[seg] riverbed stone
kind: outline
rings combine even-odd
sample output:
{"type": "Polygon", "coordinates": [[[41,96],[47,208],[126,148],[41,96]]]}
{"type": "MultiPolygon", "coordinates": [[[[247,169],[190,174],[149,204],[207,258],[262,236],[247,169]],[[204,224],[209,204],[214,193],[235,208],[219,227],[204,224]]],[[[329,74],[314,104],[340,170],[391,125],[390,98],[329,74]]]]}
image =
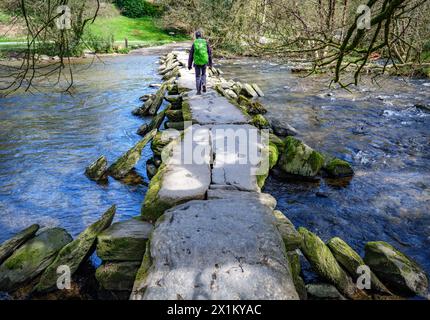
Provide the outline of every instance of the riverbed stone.
{"type": "Polygon", "coordinates": [[[52,264],[49,265],[42,275],[37,285],[34,290],[38,292],[46,292],[55,289],[58,276],[57,269],[59,266],[66,265],[70,268],[71,276],[78,270],[79,266],[87,260],[89,256],[91,256],[94,251],[97,237],[101,232],[110,226],[116,212],[116,207],[113,206],[105,212],[101,218],[90,226],[84,231],[73,241],[68,244],[61,249],[52,264]]]}
{"type": "Polygon", "coordinates": [[[178,138],[180,134],[177,130],[172,130],[168,129],[170,130],[166,130],[158,132],[154,137],[152,141],[151,148],[155,156],[156,156],[160,157],[162,153],[164,148],[174,140],[178,138]]]}
{"type": "Polygon", "coordinates": [[[347,162],[343,160],[336,158],[329,160],[327,164],[325,164],[323,168],[327,173],[330,177],[336,178],[352,176],[354,175],[354,172],[352,166],[347,162]]]}
{"type": "Polygon", "coordinates": [[[313,177],[317,175],[322,167],[324,163],[324,159],[322,155],[318,152],[314,150],[304,143],[297,139],[290,136],[285,139],[285,150],[282,154],[280,158],[279,165],[281,169],[285,172],[289,174],[297,175],[307,177],[313,177]]]}
{"type": "Polygon", "coordinates": [[[140,141],[132,148],[122,156],[113,164],[109,167],[108,171],[109,175],[117,179],[121,179],[125,177],[134,167],[140,159],[142,152],[144,148],[153,138],[157,132],[156,128],[150,132],[140,141]]]}
{"type": "Polygon", "coordinates": [[[149,124],[145,123],[141,125],[138,129],[136,133],[141,136],[143,137],[150,131],[149,124]]]}
{"type": "Polygon", "coordinates": [[[261,129],[268,129],[270,128],[270,124],[268,120],[262,115],[260,114],[256,114],[252,119],[252,124],[258,128],[261,129]]]}
{"type": "Polygon", "coordinates": [[[103,264],[97,269],[95,274],[97,281],[102,289],[110,291],[125,291],[130,293],[132,291],[135,278],[138,270],[141,265],[140,261],[126,262],[108,262],[103,264]]]}
{"type": "Polygon", "coordinates": [[[160,88],[155,95],[154,99],[153,99],[151,104],[148,110],[148,115],[152,116],[156,115],[163,102],[166,91],[167,86],[167,82],[165,82],[160,88]]]}
{"type": "Polygon", "coordinates": [[[225,300],[270,300],[277,299],[284,300],[299,299],[292,278],[281,237],[276,229],[271,209],[256,201],[242,200],[230,201],[220,200],[192,201],[171,209],[158,221],[151,238],[150,247],[136,278],[131,299],[136,300],[174,300],[179,299],[190,300],[194,299],[225,300]]]}
{"type": "Polygon", "coordinates": [[[300,248],[302,244],[303,240],[302,236],[296,229],[291,221],[279,210],[275,210],[273,213],[276,219],[276,225],[282,237],[287,251],[292,251],[300,248]]]}
{"type": "Polygon", "coordinates": [[[29,227],[21,231],[8,240],[4,242],[0,245],[0,265],[9,257],[20,247],[30,239],[34,237],[40,226],[36,224],[34,224],[29,227]]]}
{"type": "Polygon", "coordinates": [[[341,267],[329,249],[319,237],[306,229],[302,227],[297,230],[303,236],[303,240],[301,250],[306,258],[317,273],[332,284],[343,294],[349,298],[354,299],[368,299],[367,295],[362,291],[357,288],[351,279],[341,267]]]}
{"type": "Polygon", "coordinates": [[[338,291],[336,287],[330,284],[320,283],[318,284],[310,284],[306,285],[306,287],[307,293],[310,299],[317,300],[346,300],[346,298],[338,291]]]}
{"type": "MultiPolygon", "coordinates": [[[[361,266],[365,266],[366,264],[359,254],[352,249],[347,243],[338,237],[334,237],[327,242],[327,245],[333,254],[336,259],[345,270],[351,275],[354,280],[357,280],[358,276],[357,269],[361,266]]],[[[372,271],[371,274],[371,289],[385,294],[392,294],[380,280],[376,276],[372,271]]]]}
{"type": "Polygon", "coordinates": [[[116,223],[97,236],[97,255],[104,261],[142,261],[145,250],[146,244],[150,236],[153,226],[146,222],[136,219],[133,219],[122,222],[116,223]]]}
{"type": "Polygon", "coordinates": [[[250,84],[243,84],[242,89],[240,93],[245,96],[248,97],[254,98],[258,97],[258,95],[256,91],[254,89],[250,84]]]}
{"type": "Polygon", "coordinates": [[[165,161],[151,181],[141,211],[143,218],[150,221],[155,221],[162,215],[165,210],[179,204],[195,199],[204,199],[211,181],[210,155],[211,157],[210,136],[209,129],[197,125],[187,128],[184,132],[183,137],[178,138],[169,145],[170,151],[170,157],[162,160],[165,161]],[[201,157],[197,159],[192,156],[197,155],[196,149],[200,150],[201,157]]]}
{"type": "Polygon", "coordinates": [[[393,291],[402,295],[417,295],[426,296],[428,293],[428,279],[425,272],[423,270],[417,263],[386,242],[379,241],[377,242],[368,242],[365,247],[365,255],[364,260],[374,273],[393,291]]]}
{"type": "Polygon", "coordinates": [[[275,134],[280,137],[295,136],[298,134],[297,130],[288,123],[285,121],[278,119],[274,119],[272,120],[271,121],[271,126],[275,134]]]}
{"type": "Polygon", "coordinates": [[[13,291],[21,286],[26,284],[38,276],[52,263],[60,249],[72,241],[72,237],[63,229],[59,228],[52,228],[44,231],[24,244],[9,257],[0,267],[0,291],[4,291],[8,292],[13,291]]]}
{"type": "Polygon", "coordinates": [[[105,156],[101,156],[94,162],[89,166],[86,169],[85,173],[89,179],[90,178],[91,180],[98,181],[105,180],[107,178],[106,174],[108,166],[108,162],[105,156]]]}

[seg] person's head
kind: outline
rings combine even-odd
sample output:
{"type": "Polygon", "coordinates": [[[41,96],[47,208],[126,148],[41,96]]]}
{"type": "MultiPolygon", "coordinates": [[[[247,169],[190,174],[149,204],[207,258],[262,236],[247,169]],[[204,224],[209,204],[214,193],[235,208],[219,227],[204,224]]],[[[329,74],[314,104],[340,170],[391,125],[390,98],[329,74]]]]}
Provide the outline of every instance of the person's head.
{"type": "Polygon", "coordinates": [[[196,31],[195,35],[196,39],[198,39],[202,38],[202,33],[199,29],[199,31],[196,31]]]}

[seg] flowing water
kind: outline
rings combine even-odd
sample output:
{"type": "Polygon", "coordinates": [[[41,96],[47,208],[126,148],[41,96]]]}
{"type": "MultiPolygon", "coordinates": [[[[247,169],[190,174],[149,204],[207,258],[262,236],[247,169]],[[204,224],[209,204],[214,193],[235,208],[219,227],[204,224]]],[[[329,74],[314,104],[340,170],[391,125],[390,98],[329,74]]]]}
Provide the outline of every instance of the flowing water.
{"type": "MultiPolygon", "coordinates": [[[[278,201],[278,207],[298,226],[305,226],[326,240],[333,236],[340,236],[362,254],[365,242],[375,240],[387,241],[417,260],[430,275],[430,132],[430,114],[413,106],[418,103],[430,105],[430,81],[419,80],[407,81],[392,78],[381,80],[380,87],[368,81],[351,93],[341,90],[329,90],[326,77],[302,78],[289,72],[288,66],[249,59],[221,62],[225,78],[258,83],[267,95],[262,101],[269,108],[268,118],[285,120],[299,131],[299,138],[318,150],[348,160],[353,164],[356,174],[352,180],[341,183],[330,181],[312,182],[282,181],[273,177],[268,180],[265,191],[274,195],[278,201]]],[[[83,173],[85,167],[103,153],[111,162],[137,142],[140,137],[134,132],[145,120],[131,116],[131,110],[139,105],[138,97],[155,89],[148,89],[148,84],[159,81],[156,71],[157,55],[112,57],[75,73],[76,89],[73,96],[57,94],[37,93],[33,95],[19,94],[0,100],[0,242],[32,223],[64,227],[75,236],[97,218],[112,204],[119,206],[116,220],[138,215],[146,189],[144,184],[130,186],[111,179],[107,185],[99,185],[87,179],[83,173]]],[[[151,155],[148,147],[137,169],[146,181],[145,162],[151,155]]]]}
{"type": "Polygon", "coordinates": [[[264,190],[278,199],[278,208],[286,214],[296,226],[303,226],[316,233],[325,241],[337,235],[362,254],[365,242],[380,240],[388,242],[415,259],[430,273],[430,112],[421,110],[414,105],[430,105],[430,80],[405,80],[394,78],[380,78],[378,86],[365,77],[361,86],[350,93],[344,90],[329,90],[327,76],[304,78],[290,73],[286,65],[254,60],[239,60],[222,63],[225,78],[257,83],[267,95],[262,102],[268,109],[267,118],[284,120],[299,131],[298,137],[315,149],[346,160],[353,164],[355,175],[352,180],[341,183],[323,180],[317,183],[292,181],[287,182],[271,177],[264,190]]]}

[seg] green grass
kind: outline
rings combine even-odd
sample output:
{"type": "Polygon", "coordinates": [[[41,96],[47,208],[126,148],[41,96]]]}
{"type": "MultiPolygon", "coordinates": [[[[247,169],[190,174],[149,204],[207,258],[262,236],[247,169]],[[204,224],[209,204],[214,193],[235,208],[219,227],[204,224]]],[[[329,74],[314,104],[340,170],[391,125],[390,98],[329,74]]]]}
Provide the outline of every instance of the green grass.
{"type": "Polygon", "coordinates": [[[188,37],[184,35],[170,35],[164,30],[156,25],[156,19],[148,17],[134,19],[122,16],[118,16],[110,18],[98,18],[93,25],[90,26],[90,31],[96,35],[103,36],[113,35],[116,42],[123,42],[126,37],[130,43],[135,43],[148,44],[163,43],[167,43],[175,41],[183,41],[188,40],[188,37]]]}

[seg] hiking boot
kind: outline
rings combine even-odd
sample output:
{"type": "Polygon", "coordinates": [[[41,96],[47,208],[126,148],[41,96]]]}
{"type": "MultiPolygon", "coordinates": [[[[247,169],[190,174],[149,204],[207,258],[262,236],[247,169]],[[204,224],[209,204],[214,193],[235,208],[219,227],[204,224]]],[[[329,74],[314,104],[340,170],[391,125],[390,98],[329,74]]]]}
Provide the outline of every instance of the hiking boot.
{"type": "Polygon", "coordinates": [[[207,88],[204,84],[203,88],[203,92],[206,93],[207,92],[207,88]]]}
{"type": "Polygon", "coordinates": [[[201,95],[202,94],[201,91],[197,91],[197,95],[201,95]]]}

